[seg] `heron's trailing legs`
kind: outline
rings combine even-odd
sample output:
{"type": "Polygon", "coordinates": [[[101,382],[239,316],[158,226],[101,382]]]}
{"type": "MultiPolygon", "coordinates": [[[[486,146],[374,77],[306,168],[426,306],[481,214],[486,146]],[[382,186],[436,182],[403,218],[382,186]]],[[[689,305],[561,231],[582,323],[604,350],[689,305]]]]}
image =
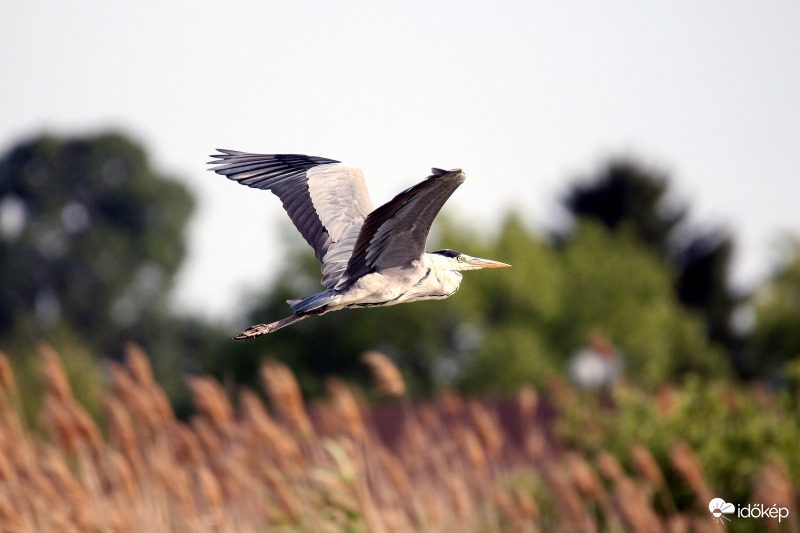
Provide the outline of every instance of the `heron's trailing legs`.
{"type": "Polygon", "coordinates": [[[292,324],[310,316],[310,314],[295,314],[272,323],[268,324],[259,324],[250,327],[233,338],[234,339],[242,339],[251,338],[267,334],[292,324]]]}

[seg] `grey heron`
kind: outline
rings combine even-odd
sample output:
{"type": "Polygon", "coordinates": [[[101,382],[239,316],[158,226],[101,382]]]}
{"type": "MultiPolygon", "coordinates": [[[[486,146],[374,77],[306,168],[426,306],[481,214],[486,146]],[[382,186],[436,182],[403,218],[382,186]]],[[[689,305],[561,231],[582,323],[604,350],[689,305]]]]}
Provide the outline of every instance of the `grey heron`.
{"type": "Polygon", "coordinates": [[[425,248],[430,228],[441,207],[467,176],[459,169],[446,171],[434,168],[431,175],[375,210],[361,170],[331,159],[295,154],[259,154],[219,149],[208,164],[215,165],[210,170],[249,187],[268,190],[277,195],[295,226],[313,249],[322,266],[322,283],[324,291],[287,302],[295,314],[272,323],[254,325],[233,338],[242,339],[267,334],[311,316],[346,308],[385,306],[414,301],[446,298],[458,291],[462,278],[460,271],[487,268],[509,267],[505,263],[474,257],[448,249],[426,253],[425,248]]]}

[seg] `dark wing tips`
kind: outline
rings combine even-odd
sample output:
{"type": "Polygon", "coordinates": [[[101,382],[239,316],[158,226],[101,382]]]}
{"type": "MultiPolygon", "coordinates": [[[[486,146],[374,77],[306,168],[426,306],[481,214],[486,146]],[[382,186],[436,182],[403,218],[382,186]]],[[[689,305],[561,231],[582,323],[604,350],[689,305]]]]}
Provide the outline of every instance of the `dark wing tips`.
{"type": "Polygon", "coordinates": [[[227,164],[231,166],[235,164],[244,163],[265,163],[284,168],[288,170],[306,170],[314,166],[326,164],[340,163],[340,161],[322,157],[314,156],[309,156],[302,154],[263,154],[246,152],[234,150],[217,148],[218,153],[208,156],[214,159],[206,163],[210,165],[219,165],[215,168],[211,168],[208,170],[218,171],[224,168],[229,168],[222,166],[227,164]]]}
{"type": "Polygon", "coordinates": [[[431,170],[432,175],[428,178],[433,178],[443,176],[449,174],[460,174],[462,177],[460,182],[463,182],[466,178],[466,176],[461,169],[444,170],[444,169],[434,167],[431,170]]]}
{"type": "MultiPolygon", "coordinates": [[[[227,159],[241,155],[247,154],[244,152],[226,149],[217,148],[217,153],[208,156],[215,159],[206,163],[210,165],[218,165],[227,159]]],[[[207,170],[215,170],[211,168],[207,170]]]]}

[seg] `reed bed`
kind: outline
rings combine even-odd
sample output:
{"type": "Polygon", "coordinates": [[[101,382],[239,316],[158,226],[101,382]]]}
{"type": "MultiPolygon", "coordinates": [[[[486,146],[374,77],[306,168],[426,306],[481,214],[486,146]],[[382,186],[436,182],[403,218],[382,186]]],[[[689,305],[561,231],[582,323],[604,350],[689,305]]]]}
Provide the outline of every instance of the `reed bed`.
{"type": "MultiPolygon", "coordinates": [[[[188,421],[177,420],[141,349],[131,344],[124,364],[112,365],[101,428],[75,399],[57,352],[45,345],[40,349],[46,392],[36,430],[20,415],[20,396],[7,360],[0,353],[0,532],[353,532],[523,532],[556,531],[712,532],[725,530],[708,511],[709,483],[690,445],[676,440],[670,458],[697,504],[678,511],[661,467],[644,445],[631,447],[628,470],[607,450],[590,456],[564,446],[552,429],[554,413],[531,387],[520,390],[516,402],[471,401],[453,393],[444,393],[432,402],[410,402],[400,373],[387,357],[373,352],[364,356],[386,400],[368,410],[358,392],[339,380],[328,382],[329,398],[307,406],[291,371],[273,360],[261,367],[266,403],[257,392],[242,390],[233,401],[216,380],[200,376],[189,380],[197,413],[188,421]]],[[[789,506],[795,518],[797,496],[782,467],[767,464],[756,490],[761,498],[789,506]]]]}

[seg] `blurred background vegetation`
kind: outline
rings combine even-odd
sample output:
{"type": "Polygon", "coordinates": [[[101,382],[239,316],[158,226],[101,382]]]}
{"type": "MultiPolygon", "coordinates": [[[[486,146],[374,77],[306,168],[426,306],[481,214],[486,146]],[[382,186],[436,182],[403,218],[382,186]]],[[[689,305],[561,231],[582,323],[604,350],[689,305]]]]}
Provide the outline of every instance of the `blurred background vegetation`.
{"type": "Polygon", "coordinates": [[[796,452],[800,423],[800,236],[783,236],[783,257],[768,280],[748,294],[735,290],[729,281],[734,237],[724,229],[692,221],[689,204],[674,197],[667,174],[634,158],[611,158],[589,175],[573,177],[560,201],[569,215],[569,224],[550,232],[527,227],[522,213],[509,211],[491,232],[482,232],[444,213],[436,223],[428,249],[451,248],[513,264],[511,270],[469,274],[458,294],[448,300],[336,313],[305,321],[258,341],[234,342],[229,336],[245,326],[288,315],[285,300],[318,291],[319,265],[299,237],[275,283],[250,296],[238,323],[214,323],[171,310],[170,291],[185,254],[185,232],[195,204],[189,189],[151,167],[145,149],[122,134],[109,133],[86,138],[38,137],[9,148],[0,156],[0,351],[8,354],[18,380],[22,407],[31,421],[42,411],[44,386],[39,344],[44,339],[60,353],[76,399],[98,420],[115,366],[136,342],[151,359],[153,374],[181,418],[195,413],[187,383],[200,373],[214,375],[233,398],[244,387],[256,389],[265,359],[280,360],[293,370],[304,393],[313,397],[330,391],[330,377],[347,380],[369,393],[370,370],[361,359],[367,349],[385,353],[400,369],[412,399],[429,399],[449,392],[503,401],[521,390],[542,390],[541,427],[555,447],[589,457],[612,453],[630,472],[640,468],[630,450],[648,449],[664,473],[668,487],[667,514],[687,511],[716,489],[737,503],[753,500],[766,465],[772,465],[796,487],[800,485],[800,463],[796,452]],[[607,376],[584,391],[575,367],[580,355],[590,352],[611,363],[607,376]]]}
{"type": "MultiPolygon", "coordinates": [[[[21,376],[34,376],[32,352],[42,338],[58,348],[90,404],[97,399],[104,360],[120,359],[126,341],[138,342],[152,358],[156,375],[181,413],[188,406],[184,377],[200,372],[214,375],[229,387],[252,384],[260,360],[269,355],[291,366],[306,393],[318,394],[326,377],[335,375],[358,382],[369,378],[359,355],[369,348],[384,351],[402,368],[413,393],[427,397],[443,386],[481,394],[508,394],[524,384],[541,385],[566,372],[569,355],[587,344],[592,335],[603,335],[622,355],[626,377],[649,390],[691,376],[742,383],[759,379],[774,387],[788,387],[787,368],[797,363],[800,344],[800,241],[787,236],[783,263],[775,265],[775,274],[753,293],[743,294],[731,288],[729,276],[734,239],[726,230],[691,221],[689,204],[671,195],[669,175],[633,158],[611,158],[590,175],[574,177],[560,201],[571,219],[566,228],[550,233],[526,226],[520,213],[508,212],[499,227],[486,234],[444,214],[435,226],[429,249],[447,247],[512,263],[510,271],[470,274],[457,295],[444,301],[338,313],[306,321],[261,341],[240,343],[228,339],[239,327],[287,315],[286,299],[318,291],[319,265],[299,238],[275,284],[250,297],[244,324],[221,324],[177,314],[168,305],[173,279],[185,256],[185,229],[195,204],[189,189],[151,167],[145,149],[121,134],[111,133],[85,138],[38,137],[3,151],[0,166],[0,348],[12,356],[21,376]]],[[[36,386],[33,377],[26,386],[34,403],[36,386]]]]}

